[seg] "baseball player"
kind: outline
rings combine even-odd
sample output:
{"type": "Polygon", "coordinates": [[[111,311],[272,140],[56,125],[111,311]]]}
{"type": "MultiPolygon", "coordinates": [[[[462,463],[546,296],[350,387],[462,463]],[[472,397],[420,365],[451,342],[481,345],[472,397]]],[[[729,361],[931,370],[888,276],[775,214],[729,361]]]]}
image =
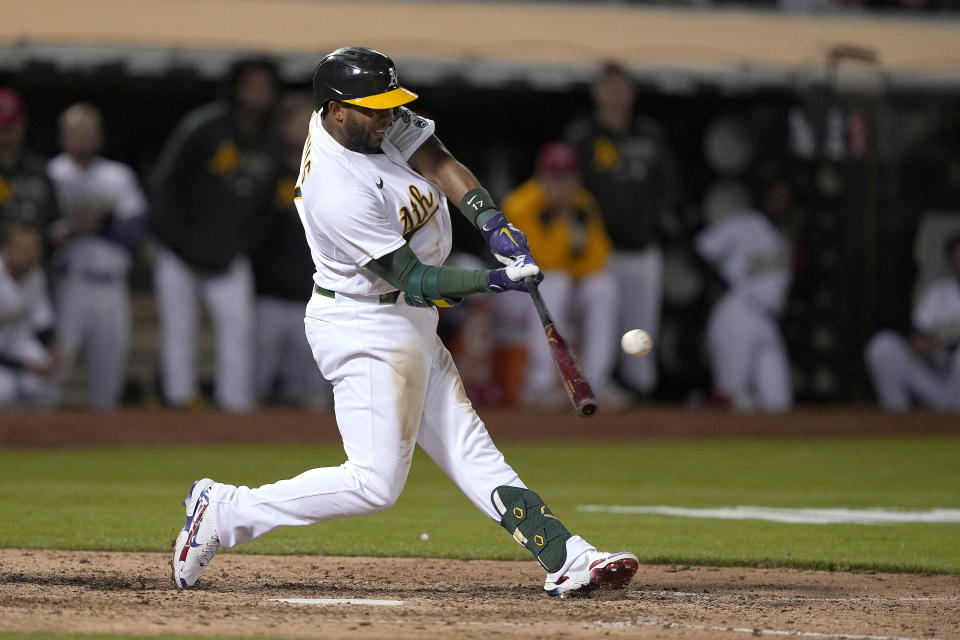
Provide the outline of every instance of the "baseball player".
{"type": "Polygon", "coordinates": [[[88,406],[101,411],[117,408],[122,391],[131,324],[127,275],[131,265],[131,252],[142,238],[145,230],[146,201],[133,171],[124,164],[98,156],[102,140],[102,126],[100,112],[90,104],[78,103],[65,110],[59,119],[60,139],[63,152],[48,163],[47,170],[54,184],[63,217],[53,225],[53,239],[58,248],[54,260],[62,274],[56,285],[57,320],[57,339],[64,358],[65,373],[82,351],[85,360],[88,406]]]}
{"type": "Polygon", "coordinates": [[[866,360],[880,406],[886,410],[901,411],[909,409],[914,401],[933,409],[955,411],[960,410],[960,303],[960,233],[949,238],[944,247],[952,274],[931,283],[922,294],[913,312],[914,333],[909,340],[899,333],[887,330],[879,332],[867,343],[866,360]]]}
{"type": "MultiPolygon", "coordinates": [[[[651,118],[634,116],[635,89],[623,68],[615,64],[607,64],[591,88],[596,114],[570,124],[566,132],[566,139],[575,146],[582,161],[583,184],[598,201],[605,225],[613,245],[610,267],[618,282],[621,304],[618,334],[642,326],[656,342],[660,324],[663,281],[663,254],[661,244],[668,217],[674,214],[679,190],[678,170],[670,141],[662,126],[651,118]]],[[[618,368],[622,382],[640,394],[651,394],[657,383],[656,359],[652,357],[637,358],[621,352],[618,368]]]]}
{"type": "MultiPolygon", "coordinates": [[[[547,277],[539,289],[565,336],[575,321],[579,322],[579,357],[586,377],[598,394],[604,408],[622,408],[627,402],[626,393],[617,390],[611,379],[616,360],[619,301],[617,281],[608,267],[611,246],[596,201],[580,182],[577,152],[567,143],[557,141],[545,144],[537,153],[535,176],[510,193],[503,201],[503,211],[527,233],[538,265],[547,277]]],[[[527,314],[529,362],[524,400],[529,404],[549,406],[556,401],[569,402],[558,386],[557,370],[547,342],[539,338],[543,331],[542,322],[532,306],[526,305],[527,314]]],[[[514,303],[510,296],[502,296],[504,302],[514,303]]]]}
{"type": "Polygon", "coordinates": [[[59,365],[58,353],[53,344],[53,311],[47,292],[46,279],[40,263],[42,252],[41,234],[35,226],[20,222],[4,224],[0,232],[0,408],[18,407],[49,407],[57,400],[53,380],[59,365]]]}
{"type": "Polygon", "coordinates": [[[763,213],[750,209],[741,209],[727,214],[713,223],[697,236],[696,249],[716,270],[728,286],[728,290],[712,308],[708,322],[707,335],[716,391],[736,408],[782,411],[792,407],[792,393],[788,355],[776,320],[784,308],[792,277],[791,244],[782,231],[763,213]]]}
{"type": "Polygon", "coordinates": [[[152,227],[159,241],[154,272],[162,339],[162,385],[165,402],[176,407],[187,407],[197,393],[195,360],[198,300],[202,300],[208,309],[216,340],[215,391],[217,404],[226,410],[240,412],[251,410],[255,403],[252,363],[254,286],[248,251],[267,230],[282,156],[282,143],[269,124],[275,103],[278,82],[275,67],[267,60],[239,60],[228,75],[226,100],[199,107],[187,115],[170,137],[158,161],[152,180],[155,198],[151,212],[152,227]]]}
{"type": "Polygon", "coordinates": [[[540,275],[523,234],[509,223],[470,171],[455,159],[434,136],[434,123],[401,106],[418,97],[399,84],[396,67],[388,56],[368,48],[350,47],[334,51],[319,62],[313,80],[315,113],[310,122],[295,198],[315,263],[314,292],[306,307],[306,334],[321,372],[334,385],[335,412],[348,460],[339,467],[311,469],[291,479],[254,488],[219,483],[207,478],[195,482],[185,502],[187,521],[175,543],[172,561],[174,582],[182,589],[193,585],[220,546],[234,547],[281,526],[302,525],[382,511],[395,503],[405,483],[415,445],[419,444],[479,509],[533,553],[547,574],[544,590],[553,595],[585,593],[598,586],[623,587],[639,566],[634,554],[600,552],[579,536],[571,535],[538,495],[527,488],[496,448],[466,396],[452,359],[437,337],[437,308],[472,294],[526,289],[523,279],[540,275]],[[490,271],[440,266],[451,249],[451,226],[447,197],[459,203],[460,211],[476,226],[504,267],[490,271]]]}

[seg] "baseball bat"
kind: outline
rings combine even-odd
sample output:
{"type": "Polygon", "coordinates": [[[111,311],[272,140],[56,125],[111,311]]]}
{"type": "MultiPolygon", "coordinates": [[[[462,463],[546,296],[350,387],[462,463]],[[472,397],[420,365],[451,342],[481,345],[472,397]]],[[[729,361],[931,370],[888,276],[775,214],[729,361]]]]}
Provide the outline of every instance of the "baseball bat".
{"type": "Polygon", "coordinates": [[[545,334],[554,360],[557,366],[566,391],[574,407],[581,416],[588,417],[593,415],[597,409],[597,400],[590,386],[577,363],[571,348],[557,330],[550,313],[538,289],[538,281],[534,278],[530,277],[525,279],[525,283],[530,294],[544,328],[545,334]]]}

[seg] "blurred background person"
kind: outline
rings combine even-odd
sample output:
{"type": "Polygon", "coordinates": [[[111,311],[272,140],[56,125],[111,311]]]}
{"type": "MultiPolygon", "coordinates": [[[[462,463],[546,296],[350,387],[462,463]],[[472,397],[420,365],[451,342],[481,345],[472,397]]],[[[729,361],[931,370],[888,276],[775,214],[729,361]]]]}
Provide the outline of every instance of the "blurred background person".
{"type": "Polygon", "coordinates": [[[189,112],[169,138],[151,180],[155,199],[151,220],[158,242],[154,275],[161,326],[162,371],[161,386],[165,401],[172,407],[187,407],[196,395],[197,298],[203,300],[210,314],[216,342],[215,399],[223,409],[240,412],[252,409],[255,403],[252,365],[254,284],[248,251],[256,245],[272,218],[271,214],[282,155],[282,143],[270,124],[277,97],[278,81],[275,65],[259,58],[236,61],[226,79],[227,98],[189,112]]]}
{"type": "MultiPolygon", "coordinates": [[[[535,259],[546,276],[539,288],[556,321],[558,329],[564,336],[576,337],[578,361],[604,408],[623,408],[629,401],[629,394],[617,388],[611,379],[616,361],[619,295],[616,278],[608,268],[611,246],[596,201],[581,183],[577,151],[566,142],[550,142],[539,149],[535,163],[535,176],[510,193],[503,202],[503,210],[509,219],[526,233],[535,259]]],[[[568,401],[560,388],[558,374],[538,316],[531,304],[522,305],[526,311],[527,341],[529,359],[523,400],[526,404],[544,406],[564,406],[568,401]]]]}
{"type": "Polygon", "coordinates": [[[57,216],[55,196],[41,158],[25,147],[25,137],[27,130],[27,116],[22,98],[16,90],[4,87],[0,89],[0,224],[7,221],[28,222],[43,231],[57,216]]]}
{"type": "MultiPolygon", "coordinates": [[[[619,283],[621,304],[618,327],[620,333],[640,327],[648,332],[656,344],[660,324],[663,278],[663,253],[661,247],[668,216],[674,216],[678,197],[678,171],[671,144],[664,128],[653,119],[633,115],[637,92],[622,66],[610,63],[602,69],[591,90],[595,111],[592,116],[569,124],[565,137],[576,148],[582,161],[583,184],[596,198],[613,246],[610,267],[619,283]]],[[[657,383],[657,367],[655,357],[638,358],[622,354],[619,364],[619,374],[622,382],[636,392],[646,395],[653,393],[657,383]]]]}
{"type": "Polygon", "coordinates": [[[948,238],[945,247],[951,274],[928,284],[913,310],[914,333],[909,338],[890,330],[880,331],[868,341],[865,354],[867,365],[880,406],[884,409],[894,411],[906,411],[916,402],[922,407],[940,410],[960,411],[960,299],[960,233],[948,238]]]}
{"type": "Polygon", "coordinates": [[[332,405],[330,387],[320,373],[305,335],[304,322],[305,306],[310,294],[314,265],[299,216],[293,203],[294,191],[300,168],[304,144],[313,110],[313,96],[304,92],[285,95],[278,106],[278,122],[285,149],[283,174],[277,184],[271,225],[263,241],[252,253],[252,260],[256,291],[255,371],[257,396],[264,401],[276,401],[314,408],[326,408],[332,405]]]}
{"type": "Polygon", "coordinates": [[[767,201],[780,203],[771,217],[749,206],[748,202],[737,203],[732,197],[724,210],[714,210],[716,217],[695,239],[696,249],[721,277],[728,289],[711,309],[707,327],[707,339],[716,396],[739,410],[785,411],[792,407],[793,397],[789,358],[777,320],[785,308],[793,273],[791,242],[784,230],[782,214],[789,210],[788,197],[785,201],[782,191],[786,182],[769,191],[777,196],[767,201]]]}
{"type": "Polygon", "coordinates": [[[54,380],[58,370],[59,356],[53,343],[54,331],[53,311],[47,291],[46,278],[41,264],[42,240],[39,230],[32,224],[14,221],[0,225],[0,408],[49,407],[55,405],[57,397],[54,380]]]}
{"type": "Polygon", "coordinates": [[[110,410],[118,407],[123,389],[131,327],[128,279],[132,255],[145,233],[146,200],[132,169],[121,163],[98,156],[103,140],[102,120],[98,108],[86,103],[77,103],[63,112],[59,120],[60,145],[64,151],[49,162],[47,169],[55,187],[62,216],[52,227],[52,238],[56,251],[54,260],[59,276],[56,283],[57,341],[64,358],[63,374],[67,374],[81,352],[86,369],[87,403],[93,409],[110,410]]]}

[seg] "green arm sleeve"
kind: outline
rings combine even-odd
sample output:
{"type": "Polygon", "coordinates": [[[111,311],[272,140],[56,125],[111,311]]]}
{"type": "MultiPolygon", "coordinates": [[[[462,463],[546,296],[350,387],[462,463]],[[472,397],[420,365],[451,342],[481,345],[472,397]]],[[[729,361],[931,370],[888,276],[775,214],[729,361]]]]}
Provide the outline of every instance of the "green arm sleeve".
{"type": "Polygon", "coordinates": [[[487,270],[475,270],[444,266],[428,266],[421,263],[409,245],[404,245],[395,251],[375,260],[371,260],[366,266],[377,275],[405,293],[424,300],[436,300],[446,298],[461,298],[467,295],[490,291],[487,270]]]}
{"type": "Polygon", "coordinates": [[[477,187],[467,192],[460,201],[458,207],[461,212],[471,223],[475,228],[480,228],[486,220],[496,214],[499,210],[492,197],[483,187],[477,187]]]}

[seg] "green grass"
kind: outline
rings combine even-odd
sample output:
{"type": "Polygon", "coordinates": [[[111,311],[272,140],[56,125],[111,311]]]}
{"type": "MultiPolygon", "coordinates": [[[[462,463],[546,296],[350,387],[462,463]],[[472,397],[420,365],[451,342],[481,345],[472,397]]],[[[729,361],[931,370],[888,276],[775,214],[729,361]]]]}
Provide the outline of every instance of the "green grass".
{"type": "MultiPolygon", "coordinates": [[[[793,525],[754,521],[726,521],[647,515],[588,514],[576,511],[576,504],[592,503],[632,505],[818,507],[960,508],[960,437],[875,437],[854,439],[712,440],[617,443],[505,444],[501,449],[529,486],[538,491],[569,528],[608,550],[631,549],[645,562],[845,568],[960,573],[960,525],[793,525]]],[[[201,474],[229,482],[254,486],[294,475],[312,467],[339,464],[344,459],[340,446],[208,446],[198,447],[0,452],[0,543],[0,547],[165,551],[182,524],[181,500],[193,478],[201,474]]],[[[526,552],[475,509],[427,457],[418,452],[404,493],[393,509],[373,516],[279,530],[240,548],[240,552],[526,559],[526,552]],[[418,540],[424,530],[431,535],[428,542],[418,540]]]]}

